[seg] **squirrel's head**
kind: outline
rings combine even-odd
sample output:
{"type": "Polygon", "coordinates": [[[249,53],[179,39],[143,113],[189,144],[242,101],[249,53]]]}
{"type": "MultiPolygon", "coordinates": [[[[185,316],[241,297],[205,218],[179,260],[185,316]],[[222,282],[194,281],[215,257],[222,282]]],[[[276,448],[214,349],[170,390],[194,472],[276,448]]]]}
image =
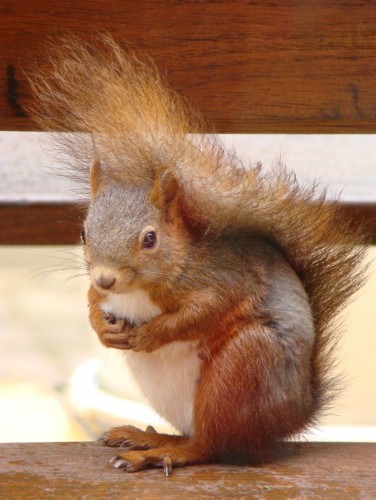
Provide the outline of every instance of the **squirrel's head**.
{"type": "Polygon", "coordinates": [[[141,288],[146,289],[166,286],[170,281],[178,277],[187,258],[189,245],[192,237],[181,213],[181,194],[177,181],[167,169],[160,169],[152,186],[144,187],[125,186],[105,178],[99,161],[94,161],[91,173],[91,187],[92,197],[88,213],[81,236],[84,244],[84,252],[93,286],[102,293],[124,293],[141,288]]]}

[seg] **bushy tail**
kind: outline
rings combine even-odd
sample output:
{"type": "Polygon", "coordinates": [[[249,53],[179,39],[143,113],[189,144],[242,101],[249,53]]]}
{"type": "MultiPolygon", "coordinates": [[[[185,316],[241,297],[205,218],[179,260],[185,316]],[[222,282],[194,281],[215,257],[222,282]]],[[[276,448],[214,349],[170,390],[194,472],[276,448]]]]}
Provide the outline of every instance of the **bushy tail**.
{"type": "Polygon", "coordinates": [[[266,174],[260,166],[251,168],[238,158],[235,152],[226,150],[216,136],[196,134],[208,130],[208,126],[188,103],[168,88],[151,62],[119,47],[109,36],[104,36],[87,43],[71,37],[52,49],[45,69],[32,77],[32,85],[37,99],[33,114],[44,130],[63,132],[59,136],[63,151],[68,154],[70,165],[66,172],[87,184],[94,144],[106,174],[119,182],[141,186],[152,183],[158,170],[163,166],[173,171],[185,195],[186,208],[191,218],[209,231],[221,233],[241,229],[269,238],[279,246],[302,281],[310,299],[317,333],[313,361],[312,389],[317,410],[327,401],[331,381],[327,371],[332,362],[331,351],[337,337],[334,319],[362,283],[364,274],[362,263],[364,250],[362,230],[351,228],[336,201],[327,201],[325,193],[317,188],[301,188],[293,175],[280,164],[266,174]]]}
{"type": "Polygon", "coordinates": [[[42,67],[38,67],[30,78],[33,93],[36,98],[29,111],[42,130],[64,132],[56,137],[59,152],[66,156],[67,175],[72,175],[87,184],[88,174],[95,147],[107,174],[119,181],[138,185],[153,181],[157,169],[163,164],[174,165],[184,153],[187,135],[193,131],[199,132],[203,127],[200,115],[180,97],[165,85],[152,61],[116,44],[110,36],[103,35],[86,42],[73,36],[58,40],[48,48],[48,58],[42,67]]]}
{"type": "MultiPolygon", "coordinates": [[[[316,337],[312,363],[312,386],[314,405],[312,409],[312,418],[329,403],[337,391],[337,378],[332,376],[334,359],[333,355],[341,330],[337,316],[364,282],[366,271],[364,256],[366,238],[364,228],[354,228],[344,213],[338,200],[328,200],[325,191],[316,186],[309,188],[301,187],[293,174],[282,165],[278,165],[266,173],[259,167],[248,172],[238,168],[224,178],[219,175],[208,180],[202,193],[195,198],[190,210],[196,212],[196,218],[207,221],[208,226],[215,231],[233,231],[237,228],[243,228],[267,238],[278,245],[300,278],[309,297],[315,325],[316,337]],[[216,197],[215,192],[223,193],[221,198],[216,197]]],[[[224,162],[227,154],[221,151],[220,156],[224,162]]]]}

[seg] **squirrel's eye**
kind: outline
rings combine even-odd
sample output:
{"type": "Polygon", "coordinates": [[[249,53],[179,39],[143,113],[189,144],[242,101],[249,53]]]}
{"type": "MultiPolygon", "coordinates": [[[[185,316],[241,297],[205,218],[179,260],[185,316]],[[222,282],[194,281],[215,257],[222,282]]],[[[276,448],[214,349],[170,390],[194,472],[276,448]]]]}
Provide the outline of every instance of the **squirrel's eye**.
{"type": "Polygon", "coordinates": [[[144,236],[142,243],[142,249],[151,249],[155,247],[157,242],[157,235],[155,231],[148,231],[144,236]]]}
{"type": "Polygon", "coordinates": [[[86,237],[85,232],[83,229],[80,234],[80,238],[83,244],[86,244],[86,237]]]}

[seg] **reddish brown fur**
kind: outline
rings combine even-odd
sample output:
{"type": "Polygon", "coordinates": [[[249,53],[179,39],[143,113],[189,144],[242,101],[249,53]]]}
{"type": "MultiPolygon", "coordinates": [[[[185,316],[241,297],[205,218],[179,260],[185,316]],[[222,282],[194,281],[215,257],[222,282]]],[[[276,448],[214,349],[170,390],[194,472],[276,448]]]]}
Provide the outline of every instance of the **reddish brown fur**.
{"type": "MultiPolygon", "coordinates": [[[[152,351],[174,340],[199,340],[198,356],[204,361],[194,404],[194,434],[191,439],[145,434],[126,427],[112,430],[102,439],[108,444],[117,446],[126,440],[132,450],[118,455],[124,459],[118,464],[132,470],[148,466],[168,466],[168,455],[176,465],[236,457],[261,459],[277,441],[305,428],[330,399],[333,382],[328,372],[332,362],[332,349],[338,334],[334,319],[362,282],[363,237],[360,231],[350,230],[349,221],[344,219],[338,202],[327,202],[324,191],[300,187],[294,176],[280,164],[270,173],[245,165],[233,151],[226,151],[216,137],[187,135],[207,129],[200,116],[164,84],[153,65],[122,49],[111,38],[103,37],[89,45],[73,38],[52,51],[49,68],[34,77],[33,86],[38,99],[35,115],[44,129],[64,132],[62,146],[73,164],[68,173],[87,183],[92,155],[100,157],[101,167],[91,179],[94,198],[100,186],[115,184],[146,190],[151,203],[164,213],[163,230],[171,235],[177,246],[175,258],[184,262],[185,278],[177,287],[178,272],[173,271],[162,284],[144,286],[163,313],[137,328],[121,320],[109,325],[99,306],[104,297],[92,287],[89,292],[90,320],[104,345],[117,348],[152,351]],[[298,276],[309,298],[315,329],[315,340],[312,350],[302,342],[294,330],[288,340],[284,339],[265,305],[274,289],[275,269],[290,276],[285,261],[298,276]],[[221,244],[232,272],[225,287],[219,271],[222,257],[215,244],[221,244]],[[256,255],[247,253],[249,235],[256,255]],[[238,247],[238,263],[233,262],[232,252],[238,247]],[[278,378],[291,375],[292,384],[278,378]],[[287,369],[292,358],[295,364],[293,371],[287,369]],[[82,133],[79,137],[69,133],[71,129],[82,133]],[[280,397],[280,387],[285,387],[284,399],[280,397]]],[[[159,261],[160,269],[171,269],[171,263],[159,261]]]]}

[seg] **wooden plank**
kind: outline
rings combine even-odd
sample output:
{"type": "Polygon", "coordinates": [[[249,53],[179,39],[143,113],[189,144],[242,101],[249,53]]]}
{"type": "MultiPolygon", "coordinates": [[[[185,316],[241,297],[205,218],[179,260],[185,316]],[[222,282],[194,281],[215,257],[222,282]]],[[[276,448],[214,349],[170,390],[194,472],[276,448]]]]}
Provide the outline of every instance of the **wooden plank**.
{"type": "Polygon", "coordinates": [[[368,235],[369,244],[376,245],[376,204],[370,203],[344,203],[342,205],[342,209],[350,220],[353,226],[356,227],[363,226],[368,235]]]}
{"type": "Polygon", "coordinates": [[[117,450],[101,447],[92,443],[56,443],[30,444],[0,444],[0,485],[2,498],[10,499],[31,498],[164,498],[255,498],[260,499],[309,498],[370,499],[375,497],[376,444],[351,444],[347,443],[325,444],[303,444],[293,446],[294,452],[288,457],[279,459],[274,462],[256,467],[223,465],[206,465],[175,469],[170,477],[165,478],[161,470],[151,470],[130,474],[115,469],[109,462],[117,450]]]}
{"type": "Polygon", "coordinates": [[[70,203],[46,203],[39,202],[37,203],[0,203],[0,244],[13,245],[18,245],[33,244],[37,245],[46,244],[52,245],[59,244],[73,244],[78,242],[82,223],[82,213],[79,205],[70,203]]]}
{"type": "MultiPolygon", "coordinates": [[[[5,245],[32,244],[46,244],[53,245],[74,244],[78,242],[83,219],[83,207],[76,203],[62,202],[58,203],[53,202],[23,203],[0,202],[0,244],[5,245]]],[[[376,244],[376,204],[344,203],[343,208],[355,227],[363,225],[369,233],[369,244],[376,244]]]]}
{"type": "Polygon", "coordinates": [[[48,37],[63,32],[80,32],[84,37],[98,31],[109,31],[119,40],[126,39],[151,55],[174,88],[194,101],[220,132],[308,132],[339,132],[374,133],[376,129],[376,2],[365,0],[337,0],[330,2],[313,2],[309,0],[293,0],[274,2],[236,0],[232,2],[201,0],[187,2],[150,0],[141,1],[135,0],[64,0],[2,0],[0,8],[0,28],[2,35],[2,48],[0,55],[0,130],[25,130],[34,128],[24,109],[30,97],[26,79],[32,65],[38,65],[48,37]]]}

